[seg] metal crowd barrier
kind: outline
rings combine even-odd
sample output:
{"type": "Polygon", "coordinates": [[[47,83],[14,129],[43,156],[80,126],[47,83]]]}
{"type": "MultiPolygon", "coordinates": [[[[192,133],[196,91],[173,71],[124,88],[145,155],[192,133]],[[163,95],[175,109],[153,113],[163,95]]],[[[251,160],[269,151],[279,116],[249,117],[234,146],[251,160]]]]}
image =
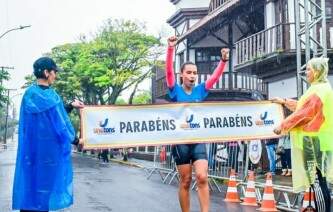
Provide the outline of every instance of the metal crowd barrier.
{"type": "MultiPolygon", "coordinates": [[[[218,192],[222,192],[218,180],[229,180],[229,173],[231,169],[235,169],[237,174],[236,179],[238,183],[238,188],[241,198],[245,195],[246,179],[250,162],[249,157],[249,153],[248,142],[224,142],[222,143],[215,143],[207,144],[208,163],[209,169],[208,173],[209,179],[209,186],[211,190],[217,190],[218,192]]],[[[147,179],[151,178],[153,174],[159,174],[163,183],[170,184],[174,181],[179,179],[177,168],[171,154],[171,145],[166,145],[164,146],[159,146],[155,147],[154,160],[153,167],[147,168],[147,179]]],[[[302,193],[294,193],[291,187],[279,185],[275,185],[273,186],[275,193],[277,208],[286,211],[298,211],[304,194],[302,193]]],[[[255,182],[257,200],[261,201],[265,183],[263,183],[255,182]]],[[[281,168],[280,156],[276,155],[276,168],[279,169],[281,168]]],[[[193,179],[192,189],[196,189],[196,181],[193,179]]],[[[262,147],[264,150],[265,146],[263,143],[262,147]]]]}
{"type": "MultiPolygon", "coordinates": [[[[220,192],[222,191],[217,182],[218,179],[224,180],[225,179],[229,179],[229,173],[231,168],[235,169],[237,173],[237,179],[242,180],[246,177],[247,170],[248,164],[248,158],[245,146],[247,144],[240,142],[226,142],[222,143],[215,143],[207,144],[206,148],[207,150],[209,170],[208,172],[209,180],[209,185],[212,190],[216,189],[220,192]]],[[[171,145],[161,146],[155,147],[154,160],[153,166],[146,169],[148,175],[147,178],[148,180],[154,174],[159,174],[163,183],[171,184],[175,180],[179,180],[177,168],[171,154],[171,145]]],[[[196,185],[195,179],[191,189],[194,189],[196,185]]]]}
{"type": "Polygon", "coordinates": [[[155,173],[159,174],[161,177],[163,183],[167,183],[167,181],[170,185],[172,181],[177,177],[178,180],[178,172],[177,172],[175,163],[173,160],[171,153],[171,145],[166,145],[164,146],[159,146],[155,147],[153,167],[148,168],[147,173],[148,171],[148,174],[147,179],[151,179],[149,178],[155,173]]]}
{"type": "MultiPolygon", "coordinates": [[[[302,193],[294,193],[291,187],[278,185],[273,184],[274,194],[276,202],[276,207],[281,210],[286,211],[293,211],[295,212],[300,210],[300,205],[304,194],[302,193]]],[[[263,194],[265,185],[265,183],[261,183],[255,182],[255,190],[256,198],[258,202],[261,202],[263,198],[263,194]]],[[[243,181],[238,183],[238,187],[240,188],[240,198],[243,199],[245,194],[247,183],[243,181]]]]}

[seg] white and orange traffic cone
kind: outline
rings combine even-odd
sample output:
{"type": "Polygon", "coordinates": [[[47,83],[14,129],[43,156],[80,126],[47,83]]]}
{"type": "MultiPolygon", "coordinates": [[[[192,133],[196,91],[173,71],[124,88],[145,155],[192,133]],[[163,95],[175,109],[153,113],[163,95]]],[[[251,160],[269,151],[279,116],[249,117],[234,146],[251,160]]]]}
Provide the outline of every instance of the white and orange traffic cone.
{"type": "Polygon", "coordinates": [[[256,200],[255,187],[255,182],[254,171],[249,171],[247,186],[245,194],[245,197],[243,203],[240,204],[245,205],[252,206],[256,206],[258,205],[256,200]]]}
{"type": "Polygon", "coordinates": [[[235,171],[234,169],[231,169],[230,173],[230,177],[229,179],[227,192],[226,197],[224,201],[229,202],[240,202],[240,201],[237,190],[237,184],[236,180],[235,171]]]}
{"type": "Polygon", "coordinates": [[[261,203],[261,207],[258,209],[256,210],[263,211],[278,211],[276,208],[275,200],[274,195],[272,179],[272,175],[271,173],[267,173],[266,182],[264,190],[263,199],[261,203]]]}
{"type": "Polygon", "coordinates": [[[315,209],[315,194],[313,190],[311,192],[309,187],[304,194],[304,197],[301,211],[304,212],[302,211],[307,211],[307,210],[311,211],[311,209],[315,209]]]}

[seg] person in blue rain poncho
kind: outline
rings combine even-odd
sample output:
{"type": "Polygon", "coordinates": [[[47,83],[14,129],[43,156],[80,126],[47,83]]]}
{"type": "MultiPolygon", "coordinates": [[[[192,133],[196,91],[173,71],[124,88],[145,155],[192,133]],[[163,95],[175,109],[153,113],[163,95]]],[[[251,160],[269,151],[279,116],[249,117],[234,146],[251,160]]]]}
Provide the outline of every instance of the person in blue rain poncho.
{"type": "Polygon", "coordinates": [[[26,91],[23,97],[21,105],[19,123],[19,138],[14,181],[12,209],[22,211],[20,212],[59,210],[70,206],[73,202],[73,176],[71,160],[71,144],[75,141],[78,143],[71,123],[66,111],[76,107],[83,107],[82,103],[78,101],[73,102],[69,107],[65,108],[61,97],[50,86],[55,80],[57,72],[60,70],[52,59],[47,57],[42,57],[35,61],[34,66],[34,74],[37,79],[37,83],[30,86],[26,91]]]}

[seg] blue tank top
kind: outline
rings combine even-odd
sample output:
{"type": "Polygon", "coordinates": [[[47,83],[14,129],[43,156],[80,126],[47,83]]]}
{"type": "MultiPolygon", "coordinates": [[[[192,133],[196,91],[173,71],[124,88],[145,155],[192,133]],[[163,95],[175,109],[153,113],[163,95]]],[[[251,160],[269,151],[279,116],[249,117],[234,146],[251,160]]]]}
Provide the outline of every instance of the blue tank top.
{"type": "Polygon", "coordinates": [[[168,94],[170,98],[173,102],[201,102],[207,97],[208,93],[208,92],[205,87],[205,83],[201,83],[194,87],[191,94],[187,94],[184,90],[182,86],[178,84],[174,84],[176,85],[171,89],[169,89],[168,94]]]}

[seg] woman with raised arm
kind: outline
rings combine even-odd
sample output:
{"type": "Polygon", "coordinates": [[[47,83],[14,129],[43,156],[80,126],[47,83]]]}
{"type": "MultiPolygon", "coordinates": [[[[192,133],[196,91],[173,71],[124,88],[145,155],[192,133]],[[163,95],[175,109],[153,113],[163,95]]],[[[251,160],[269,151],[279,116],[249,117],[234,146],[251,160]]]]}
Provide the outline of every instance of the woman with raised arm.
{"type": "MultiPolygon", "coordinates": [[[[206,144],[188,144],[174,145],[172,148],[172,154],[176,163],[178,171],[180,175],[179,194],[179,200],[182,212],[190,212],[190,201],[189,192],[192,179],[192,164],[194,168],[198,189],[198,193],[201,210],[201,212],[209,212],[209,198],[208,175],[208,165],[206,149],[206,144]]],[[[221,60],[214,72],[208,80],[198,85],[195,85],[197,77],[197,66],[191,62],[186,62],[182,64],[180,72],[181,84],[176,83],[173,67],[173,60],[174,48],[177,43],[177,37],[173,36],[168,39],[168,45],[166,65],[166,74],[167,84],[169,91],[169,96],[173,102],[202,102],[207,96],[209,91],[218,80],[223,73],[226,64],[229,58],[229,49],[221,49],[221,60]]]]}

